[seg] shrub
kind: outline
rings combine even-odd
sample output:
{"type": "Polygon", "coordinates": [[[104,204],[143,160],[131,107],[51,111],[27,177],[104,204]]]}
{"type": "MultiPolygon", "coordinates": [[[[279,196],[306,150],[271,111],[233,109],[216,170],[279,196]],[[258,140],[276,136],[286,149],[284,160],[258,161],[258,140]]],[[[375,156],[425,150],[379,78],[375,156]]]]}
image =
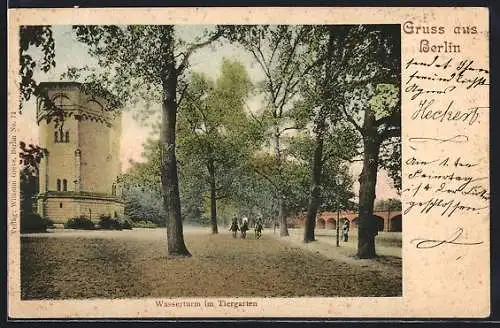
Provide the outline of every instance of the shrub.
{"type": "Polygon", "coordinates": [[[76,229],[91,230],[95,229],[94,223],[91,220],[84,216],[70,218],[64,226],[67,229],[76,229]]]}
{"type": "Polygon", "coordinates": [[[54,228],[54,223],[51,219],[47,218],[42,218],[42,219],[46,225],[47,228],[54,228]]]}
{"type": "Polygon", "coordinates": [[[48,227],[53,225],[52,221],[43,218],[39,215],[34,213],[30,213],[26,214],[21,214],[21,233],[34,232],[46,232],[48,227]]]}
{"type": "Polygon", "coordinates": [[[111,218],[110,216],[102,215],[100,217],[99,226],[101,229],[108,230],[121,230],[122,228],[122,224],[116,219],[111,218]]]}
{"type": "Polygon", "coordinates": [[[150,221],[138,221],[140,222],[135,222],[133,223],[133,227],[138,228],[155,228],[159,226],[150,221]]]}
{"type": "Polygon", "coordinates": [[[132,229],[132,225],[130,221],[125,219],[121,221],[120,220],[121,228],[126,230],[130,230],[132,229]]]}

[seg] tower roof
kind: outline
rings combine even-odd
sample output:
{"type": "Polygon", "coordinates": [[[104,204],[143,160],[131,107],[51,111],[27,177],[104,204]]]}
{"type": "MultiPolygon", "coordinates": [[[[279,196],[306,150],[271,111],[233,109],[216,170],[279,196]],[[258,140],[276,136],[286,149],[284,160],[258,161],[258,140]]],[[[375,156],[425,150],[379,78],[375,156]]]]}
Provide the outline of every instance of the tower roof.
{"type": "Polygon", "coordinates": [[[110,105],[108,110],[114,110],[119,109],[123,107],[123,105],[119,98],[111,92],[97,83],[82,83],[74,81],[47,81],[39,83],[39,87],[43,90],[57,89],[68,88],[78,88],[82,92],[90,96],[94,97],[98,97],[103,99],[110,105]]]}
{"type": "Polygon", "coordinates": [[[122,105],[119,99],[107,90],[96,83],[83,83],[71,81],[59,81],[55,82],[41,82],[39,85],[43,92],[39,99],[37,106],[37,123],[46,118],[49,123],[52,119],[60,121],[72,117],[78,120],[87,120],[104,123],[108,126],[111,126],[114,119],[121,116],[121,111],[122,105]],[[57,100],[64,98],[71,103],[66,104],[56,104],[57,100]],[[75,92],[81,95],[85,97],[71,97],[70,94],[75,92]]]}

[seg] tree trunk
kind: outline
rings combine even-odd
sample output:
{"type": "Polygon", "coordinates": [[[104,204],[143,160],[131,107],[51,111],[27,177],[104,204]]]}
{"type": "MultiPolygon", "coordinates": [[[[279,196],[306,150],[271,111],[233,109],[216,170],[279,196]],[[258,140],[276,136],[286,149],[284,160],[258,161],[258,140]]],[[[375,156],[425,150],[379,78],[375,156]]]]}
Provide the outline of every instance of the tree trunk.
{"type": "MultiPolygon", "coordinates": [[[[276,120],[275,125],[275,153],[277,162],[279,179],[277,192],[278,194],[278,207],[279,211],[278,214],[278,218],[280,225],[280,237],[284,237],[289,236],[287,225],[285,203],[285,199],[283,189],[282,164],[282,160],[280,144],[280,132],[278,123],[276,120]]],[[[276,112],[275,114],[275,120],[276,118],[276,112]]]]}
{"type": "Polygon", "coordinates": [[[168,252],[169,256],[180,257],[191,256],[184,243],[178,180],[176,153],[176,140],[175,136],[176,128],[176,118],[177,106],[176,99],[177,75],[174,64],[167,64],[169,67],[167,76],[163,82],[163,95],[162,114],[161,137],[161,179],[164,203],[167,220],[166,224],[167,230],[168,252]]]}
{"type": "MultiPolygon", "coordinates": [[[[311,189],[310,196],[305,224],[304,235],[304,242],[307,243],[315,240],[314,232],[317,212],[320,205],[321,197],[321,178],[323,162],[323,135],[320,131],[316,136],[315,146],[311,170],[311,189]]],[[[324,121],[319,123],[324,125],[324,121]]]]}
{"type": "Polygon", "coordinates": [[[363,144],[364,148],[363,168],[359,180],[360,184],[359,197],[358,239],[358,245],[357,256],[362,259],[374,258],[376,256],[375,245],[375,237],[378,232],[377,222],[373,215],[373,209],[375,197],[375,190],[377,178],[379,152],[380,148],[380,143],[374,115],[368,108],[365,112],[363,144]]]}
{"type": "Polygon", "coordinates": [[[212,234],[217,234],[218,232],[217,219],[217,198],[216,200],[217,195],[216,188],[215,169],[214,165],[213,160],[210,160],[207,166],[208,172],[209,172],[210,186],[210,195],[211,217],[211,224],[212,234]]]}
{"type": "MultiPolygon", "coordinates": [[[[304,242],[307,243],[315,240],[315,236],[314,232],[316,221],[316,216],[321,203],[321,179],[323,164],[323,147],[325,131],[327,126],[326,119],[326,109],[323,105],[315,118],[315,125],[314,129],[316,134],[315,147],[313,155],[311,170],[311,188],[307,214],[306,219],[304,233],[304,242]]],[[[334,49],[333,46],[335,34],[333,29],[329,29],[328,54],[328,58],[332,58],[334,49]]],[[[332,65],[331,64],[326,67],[326,77],[327,79],[331,78],[332,65]]],[[[328,99],[326,95],[322,95],[324,99],[328,99]]]]}
{"type": "Polygon", "coordinates": [[[278,201],[279,203],[279,212],[280,232],[280,237],[284,237],[289,236],[289,232],[288,232],[286,216],[285,203],[283,195],[280,192],[278,201]]]}

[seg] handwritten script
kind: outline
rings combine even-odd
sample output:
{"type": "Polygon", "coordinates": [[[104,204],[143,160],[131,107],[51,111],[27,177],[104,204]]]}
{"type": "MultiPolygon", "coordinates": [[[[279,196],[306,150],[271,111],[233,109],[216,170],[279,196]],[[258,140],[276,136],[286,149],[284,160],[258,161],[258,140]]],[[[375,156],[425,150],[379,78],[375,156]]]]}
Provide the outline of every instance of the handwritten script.
{"type": "Polygon", "coordinates": [[[416,245],[416,248],[422,249],[426,249],[433,248],[448,244],[449,245],[459,245],[463,246],[472,245],[478,245],[483,243],[483,241],[475,242],[464,241],[460,239],[460,238],[464,232],[464,228],[458,228],[449,238],[442,240],[429,239],[421,238],[414,239],[410,242],[416,245]]]}
{"type": "MultiPolygon", "coordinates": [[[[403,189],[405,195],[404,214],[414,213],[422,217],[438,217],[449,220],[464,216],[473,217],[488,209],[490,197],[488,186],[489,180],[482,164],[482,159],[474,154],[475,143],[479,141],[475,132],[489,111],[488,97],[478,97],[481,93],[482,88],[489,88],[489,70],[477,64],[474,59],[456,57],[448,55],[424,55],[420,58],[412,58],[403,64],[403,91],[410,100],[411,106],[408,124],[415,124],[423,128],[415,135],[407,136],[410,150],[402,161],[406,167],[406,182],[403,189]]],[[[416,239],[412,241],[416,248],[432,248],[446,244],[463,245],[479,245],[482,241],[472,242],[460,241],[464,228],[458,228],[448,239],[426,238],[416,239]]]]}

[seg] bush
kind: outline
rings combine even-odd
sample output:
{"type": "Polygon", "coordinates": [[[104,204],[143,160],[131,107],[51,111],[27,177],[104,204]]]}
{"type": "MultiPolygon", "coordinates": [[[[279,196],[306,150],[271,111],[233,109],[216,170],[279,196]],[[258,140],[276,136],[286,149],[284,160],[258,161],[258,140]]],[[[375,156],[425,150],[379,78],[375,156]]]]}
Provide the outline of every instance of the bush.
{"type": "Polygon", "coordinates": [[[40,215],[33,213],[27,214],[21,214],[21,233],[34,232],[46,232],[48,227],[53,225],[52,220],[42,218],[40,215]]]}
{"type": "Polygon", "coordinates": [[[84,216],[79,216],[81,217],[77,217],[69,219],[65,225],[64,223],[64,227],[67,229],[76,229],[91,230],[95,229],[94,223],[91,220],[84,216]]]}
{"type": "Polygon", "coordinates": [[[108,230],[122,230],[122,224],[116,219],[114,219],[109,216],[101,215],[100,217],[99,226],[101,229],[108,230]]]}
{"type": "Polygon", "coordinates": [[[120,219],[112,218],[109,216],[101,215],[99,223],[99,227],[102,229],[107,230],[121,230],[123,229],[130,230],[132,229],[132,225],[130,221],[126,219],[120,219]]]}
{"type": "Polygon", "coordinates": [[[138,228],[155,228],[159,226],[150,221],[138,221],[140,222],[135,222],[133,223],[133,227],[138,228]]]}
{"type": "Polygon", "coordinates": [[[52,228],[53,230],[54,226],[54,222],[50,219],[46,218],[42,218],[42,219],[45,223],[47,228],[52,228]]]}
{"type": "Polygon", "coordinates": [[[132,225],[130,221],[125,219],[126,220],[120,221],[121,227],[121,228],[126,230],[130,230],[132,229],[132,225]]]}

